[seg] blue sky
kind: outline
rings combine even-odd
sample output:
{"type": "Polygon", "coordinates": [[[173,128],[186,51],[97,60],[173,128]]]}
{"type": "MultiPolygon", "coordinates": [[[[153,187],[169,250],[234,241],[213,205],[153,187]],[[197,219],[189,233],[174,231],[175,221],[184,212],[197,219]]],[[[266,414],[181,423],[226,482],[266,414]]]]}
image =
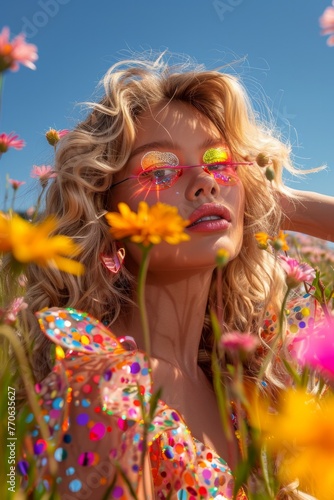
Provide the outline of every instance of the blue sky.
{"type": "Polygon", "coordinates": [[[232,70],[240,75],[251,95],[257,110],[268,117],[268,109],[283,137],[291,142],[295,161],[301,169],[327,164],[328,170],[299,179],[286,178],[291,187],[334,195],[334,49],[327,46],[325,37],[321,36],[318,19],[331,0],[169,0],[164,2],[155,0],[16,0],[2,7],[1,25],[10,27],[13,35],[25,30],[29,42],[38,45],[39,56],[36,72],[22,67],[17,73],[6,72],[2,102],[0,133],[14,131],[28,143],[22,151],[9,150],[0,160],[0,207],[3,205],[5,178],[7,172],[12,178],[27,182],[19,191],[15,209],[24,210],[33,204],[37,196],[36,181],[29,177],[33,165],[50,164],[53,160],[53,151],[44,138],[45,131],[50,127],[60,129],[73,127],[82,115],[79,103],[93,98],[97,83],[111,64],[121,59],[130,57],[132,52],[169,50],[174,53],[189,55],[210,69],[241,60],[232,70]]]}

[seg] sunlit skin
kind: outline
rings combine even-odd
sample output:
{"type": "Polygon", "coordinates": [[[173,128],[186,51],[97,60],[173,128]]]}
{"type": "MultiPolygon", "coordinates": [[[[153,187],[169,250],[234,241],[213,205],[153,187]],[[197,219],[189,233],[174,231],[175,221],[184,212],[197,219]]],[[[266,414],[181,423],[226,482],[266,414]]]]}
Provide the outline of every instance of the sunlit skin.
{"type": "MultiPolygon", "coordinates": [[[[230,214],[230,223],[211,227],[210,222],[201,224],[195,229],[186,229],[192,240],[176,246],[163,243],[152,249],[146,289],[146,301],[150,329],[154,388],[163,387],[162,399],[170,406],[181,412],[194,437],[215,449],[233,467],[236,461],[237,445],[228,446],[220,421],[216,399],[212,388],[197,363],[198,350],[217,250],[221,248],[227,249],[232,258],[237,255],[242,245],[244,205],[244,188],[240,181],[233,186],[220,186],[215,179],[200,168],[185,170],[175,185],[166,190],[146,192],[133,178],[112,189],[110,211],[117,210],[117,203],[124,200],[132,210],[137,210],[139,201],[145,199],[150,206],[158,201],[177,206],[183,218],[189,219],[196,209],[211,203],[224,207],[230,214]]],[[[224,147],[224,141],[216,127],[205,117],[189,105],[178,103],[155,109],[140,118],[132,155],[125,170],[118,174],[115,182],[140,172],[142,155],[150,151],[165,151],[174,153],[179,159],[181,165],[197,165],[203,163],[203,155],[210,147],[224,147]]],[[[139,347],[144,350],[138,308],[134,306],[125,319],[113,324],[113,331],[118,335],[126,335],[130,330],[139,347]]],[[[126,243],[125,266],[136,276],[141,256],[141,250],[134,244],[126,243]]]]}

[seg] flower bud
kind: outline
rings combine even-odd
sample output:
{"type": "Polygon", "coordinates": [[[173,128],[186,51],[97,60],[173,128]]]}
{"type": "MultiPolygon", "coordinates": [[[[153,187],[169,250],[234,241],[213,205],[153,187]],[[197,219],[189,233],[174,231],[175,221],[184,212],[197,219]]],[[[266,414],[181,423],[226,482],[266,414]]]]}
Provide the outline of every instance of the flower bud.
{"type": "Polygon", "coordinates": [[[218,250],[216,256],[216,263],[218,266],[219,267],[224,267],[228,262],[230,257],[230,253],[224,248],[222,248],[218,250]]]}
{"type": "Polygon", "coordinates": [[[272,241],[272,247],[277,251],[278,251],[282,250],[285,245],[285,242],[278,238],[272,241]]]}
{"type": "Polygon", "coordinates": [[[268,166],[265,171],[265,175],[266,177],[269,181],[273,181],[275,177],[275,173],[274,169],[270,166],[268,166]]]}
{"type": "Polygon", "coordinates": [[[257,242],[258,246],[261,250],[266,250],[268,247],[268,240],[270,240],[271,239],[269,235],[267,233],[263,232],[259,232],[255,234],[255,238],[257,242]]]}
{"type": "Polygon", "coordinates": [[[68,133],[68,129],[58,130],[50,128],[45,134],[45,136],[48,142],[51,146],[56,146],[60,139],[68,133]]]}
{"type": "Polygon", "coordinates": [[[51,146],[55,146],[59,141],[60,138],[57,130],[53,129],[50,128],[49,131],[46,132],[45,136],[48,142],[51,146]]]}
{"type": "Polygon", "coordinates": [[[256,162],[260,167],[264,167],[268,165],[271,161],[269,156],[264,154],[265,153],[259,153],[256,158],[256,162]]]}

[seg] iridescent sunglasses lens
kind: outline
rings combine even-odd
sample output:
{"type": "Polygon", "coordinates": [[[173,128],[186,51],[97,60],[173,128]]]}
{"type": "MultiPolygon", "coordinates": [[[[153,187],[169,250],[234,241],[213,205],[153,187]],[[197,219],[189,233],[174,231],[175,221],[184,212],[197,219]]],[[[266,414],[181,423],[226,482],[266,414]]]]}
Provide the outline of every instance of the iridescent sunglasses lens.
{"type": "Polygon", "coordinates": [[[173,186],[182,174],[182,170],[180,169],[170,168],[166,167],[166,168],[157,169],[153,169],[144,171],[139,174],[138,179],[141,185],[147,189],[156,190],[160,190],[167,189],[173,186]]]}
{"type": "Polygon", "coordinates": [[[232,186],[238,184],[239,180],[236,170],[229,165],[217,164],[213,165],[209,165],[202,168],[212,175],[215,179],[218,184],[226,186],[232,186]]]}

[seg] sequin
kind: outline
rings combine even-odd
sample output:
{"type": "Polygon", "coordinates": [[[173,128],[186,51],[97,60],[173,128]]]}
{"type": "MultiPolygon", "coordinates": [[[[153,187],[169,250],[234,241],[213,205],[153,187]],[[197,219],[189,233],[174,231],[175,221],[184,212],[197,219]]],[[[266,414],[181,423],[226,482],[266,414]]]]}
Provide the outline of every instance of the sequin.
{"type": "Polygon", "coordinates": [[[83,426],[87,424],[89,420],[89,415],[86,413],[82,413],[77,416],[76,420],[78,424],[83,426]]]}
{"type": "Polygon", "coordinates": [[[118,486],[117,486],[113,489],[112,493],[112,497],[116,499],[121,498],[123,496],[124,492],[123,488],[118,486]]]}
{"type": "Polygon", "coordinates": [[[69,488],[71,492],[77,492],[81,490],[82,486],[82,484],[80,480],[76,479],[69,483],[69,488]]]}
{"type": "Polygon", "coordinates": [[[55,399],[52,403],[52,407],[55,409],[61,409],[63,407],[64,403],[64,399],[59,397],[55,399]]]}
{"type": "Polygon", "coordinates": [[[106,428],[104,424],[102,423],[96,423],[90,430],[89,439],[93,440],[94,441],[101,440],[104,436],[106,432],[106,428]]]}
{"type": "Polygon", "coordinates": [[[29,463],[25,460],[20,460],[17,464],[17,468],[19,473],[24,476],[28,473],[29,469],[29,463]]]}
{"type": "Polygon", "coordinates": [[[136,373],[140,372],[141,368],[139,363],[138,362],[134,362],[133,364],[132,362],[131,369],[130,367],[131,371],[132,374],[136,374],[136,373]]]}
{"type": "Polygon", "coordinates": [[[35,455],[41,455],[46,449],[46,441],[43,440],[45,439],[38,439],[34,445],[34,451],[35,455]]]}
{"type": "Polygon", "coordinates": [[[94,464],[96,459],[95,456],[96,455],[92,452],[84,452],[79,456],[78,461],[79,465],[84,466],[90,466],[94,464]]]}
{"type": "Polygon", "coordinates": [[[68,453],[67,452],[64,448],[59,448],[55,451],[54,455],[55,459],[59,462],[60,462],[64,461],[67,457],[68,453]]]}
{"type": "Polygon", "coordinates": [[[30,413],[30,415],[29,413],[25,419],[26,424],[27,423],[31,423],[33,421],[34,417],[33,413],[30,413]]]}

